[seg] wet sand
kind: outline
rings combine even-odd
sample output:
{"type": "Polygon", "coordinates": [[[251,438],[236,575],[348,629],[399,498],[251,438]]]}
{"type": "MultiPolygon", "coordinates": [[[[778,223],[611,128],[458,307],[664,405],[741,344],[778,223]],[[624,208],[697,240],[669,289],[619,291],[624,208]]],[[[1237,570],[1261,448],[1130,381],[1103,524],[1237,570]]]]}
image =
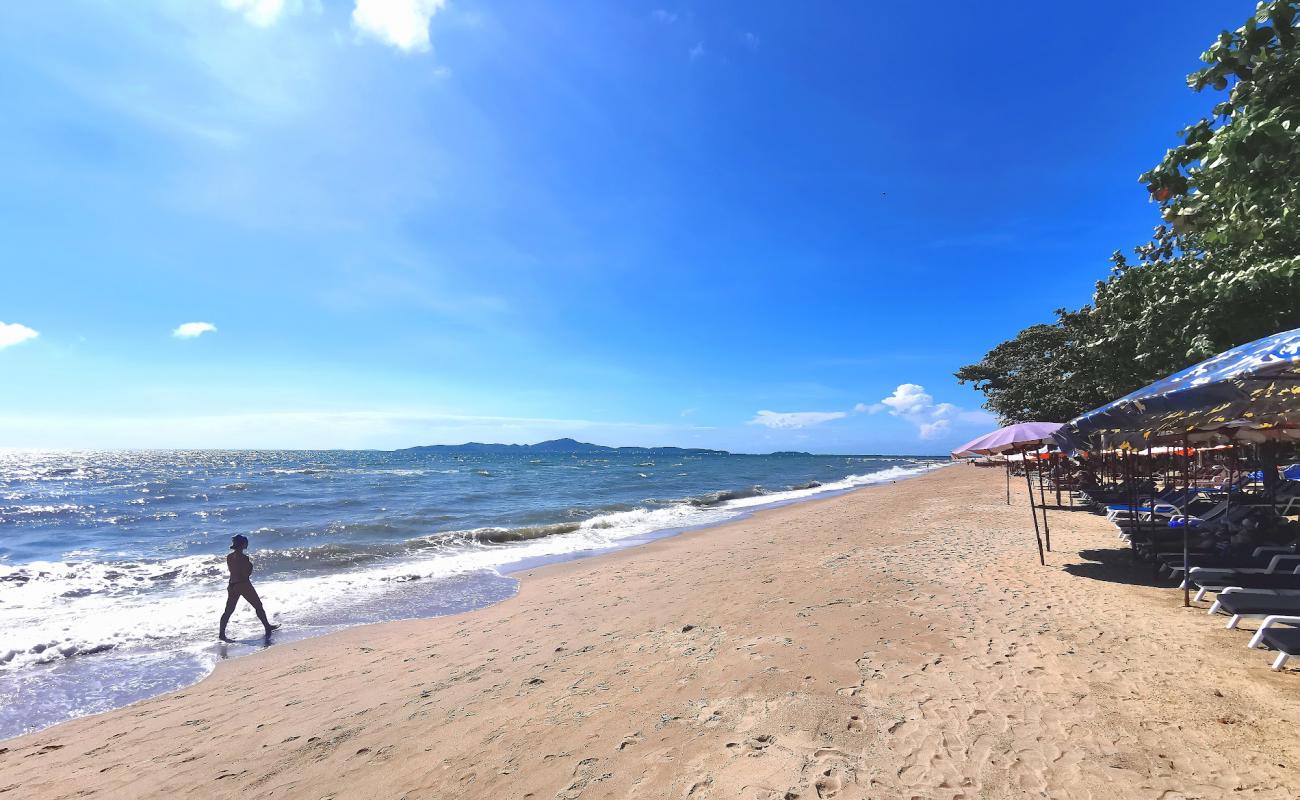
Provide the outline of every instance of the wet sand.
{"type": "Polygon", "coordinates": [[[368,626],[284,645],[221,664],[211,677],[188,689],[0,743],[0,798],[142,797],[435,798],[974,798],[979,797],[1294,798],[1300,795],[1300,669],[1273,674],[1266,653],[1246,650],[1247,634],[1181,605],[1181,593],[1145,585],[1147,570],[1133,567],[1104,520],[1084,513],[1053,513],[1049,567],[1038,567],[1022,485],[1006,506],[1001,472],[957,466],[903,482],[768,511],[742,521],[615,553],[525,572],[517,598],[461,616],[368,626]]]}

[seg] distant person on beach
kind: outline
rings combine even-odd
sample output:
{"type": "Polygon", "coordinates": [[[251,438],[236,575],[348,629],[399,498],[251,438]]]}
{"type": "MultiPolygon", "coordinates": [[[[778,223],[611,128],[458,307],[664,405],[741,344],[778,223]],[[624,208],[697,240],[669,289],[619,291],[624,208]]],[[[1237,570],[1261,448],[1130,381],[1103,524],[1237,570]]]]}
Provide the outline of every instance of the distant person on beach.
{"type": "Polygon", "coordinates": [[[232,539],[231,550],[226,559],[229,572],[228,596],[224,612],[221,617],[219,635],[220,641],[231,642],[226,633],[227,624],[240,598],[243,597],[254,609],[265,630],[267,636],[280,627],[269,622],[260,599],[251,582],[252,562],[245,552],[249,543],[247,536],[235,535],[232,539]]]}

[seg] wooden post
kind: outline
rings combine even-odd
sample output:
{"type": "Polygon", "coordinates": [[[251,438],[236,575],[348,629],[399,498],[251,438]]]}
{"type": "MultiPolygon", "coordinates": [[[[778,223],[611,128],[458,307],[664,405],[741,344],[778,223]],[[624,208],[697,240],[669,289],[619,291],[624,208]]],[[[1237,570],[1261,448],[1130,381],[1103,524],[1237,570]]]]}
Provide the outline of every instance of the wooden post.
{"type": "Polygon", "coordinates": [[[1050,529],[1048,523],[1048,519],[1041,463],[1037,457],[1037,452],[1035,448],[1032,454],[1034,456],[1035,468],[1038,479],[1040,502],[1039,506],[1041,510],[1043,527],[1043,534],[1046,541],[1046,547],[1047,551],[1051,551],[1050,529]]]}
{"type": "MultiPolygon", "coordinates": [[[[1184,514],[1183,527],[1183,563],[1184,607],[1190,607],[1190,582],[1189,521],[1184,514]]],[[[1183,441],[1184,451],[1184,481],[1186,488],[1187,496],[1190,496],[1191,484],[1191,471],[1190,467],[1191,459],[1189,448],[1188,438],[1185,434],[1183,441]]]]}
{"type": "Polygon", "coordinates": [[[1034,506],[1034,496],[1032,483],[1029,476],[1028,464],[1028,460],[1025,461],[1025,476],[1027,488],[1027,493],[1031,509],[1031,515],[1033,519],[1034,529],[1038,551],[1040,558],[1040,565],[1045,565],[1045,559],[1043,543],[1038,523],[1038,518],[1034,506]]]}

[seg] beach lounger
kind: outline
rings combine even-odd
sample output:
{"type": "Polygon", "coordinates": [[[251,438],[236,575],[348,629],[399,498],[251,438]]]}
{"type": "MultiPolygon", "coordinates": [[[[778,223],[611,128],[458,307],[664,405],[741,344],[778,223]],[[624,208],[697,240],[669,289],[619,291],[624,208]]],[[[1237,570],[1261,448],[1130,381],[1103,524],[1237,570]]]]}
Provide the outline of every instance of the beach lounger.
{"type": "Polygon", "coordinates": [[[1195,600],[1202,600],[1206,592],[1211,591],[1219,592],[1231,587],[1247,592],[1289,595],[1300,594],[1300,572],[1264,574],[1256,573],[1238,573],[1212,572],[1202,575],[1199,568],[1192,568],[1190,580],[1198,589],[1195,600]]]}
{"type": "Polygon", "coordinates": [[[1226,589],[1217,596],[1216,600],[1207,613],[1211,615],[1222,613],[1231,616],[1226,628],[1234,630],[1243,618],[1263,618],[1282,615],[1300,615],[1300,596],[1274,596],[1226,589]]]}
{"type": "Polygon", "coordinates": [[[1170,517],[1184,513],[1183,507],[1197,499],[1198,489],[1192,487],[1191,491],[1184,489],[1169,489],[1151,498],[1146,498],[1137,506],[1121,503],[1109,504],[1104,507],[1104,513],[1111,522],[1121,518],[1130,519],[1135,512],[1139,519],[1150,519],[1154,516],[1170,517]]]}
{"type": "MultiPolygon", "coordinates": [[[[1286,562],[1273,560],[1278,556],[1300,559],[1300,555],[1295,546],[1262,546],[1256,548],[1249,557],[1221,555],[1216,552],[1206,552],[1198,549],[1191,552],[1189,560],[1189,567],[1202,567],[1210,569],[1246,570],[1257,569],[1277,572],[1281,566],[1285,566],[1286,562]]],[[[1176,577],[1184,571],[1184,553],[1179,549],[1174,548],[1166,552],[1157,553],[1156,559],[1159,564],[1159,571],[1168,571],[1170,577],[1176,577]]],[[[1293,569],[1299,562],[1290,565],[1293,569]]]]}
{"type": "Polygon", "coordinates": [[[1300,624],[1300,616],[1290,615],[1276,615],[1266,617],[1247,646],[1255,649],[1262,645],[1279,653],[1272,666],[1273,670],[1280,671],[1291,656],[1300,655],[1300,628],[1292,627],[1300,624]]]}
{"type": "MultiPolygon", "coordinates": [[[[1208,578],[1215,573],[1228,575],[1263,574],[1288,574],[1300,571],[1300,554],[1288,553],[1273,556],[1266,564],[1256,566],[1250,562],[1223,565],[1203,564],[1192,565],[1192,570],[1203,577],[1208,578]]],[[[1174,575],[1181,573],[1183,564],[1179,563],[1173,564],[1166,564],[1165,567],[1174,575]]]]}

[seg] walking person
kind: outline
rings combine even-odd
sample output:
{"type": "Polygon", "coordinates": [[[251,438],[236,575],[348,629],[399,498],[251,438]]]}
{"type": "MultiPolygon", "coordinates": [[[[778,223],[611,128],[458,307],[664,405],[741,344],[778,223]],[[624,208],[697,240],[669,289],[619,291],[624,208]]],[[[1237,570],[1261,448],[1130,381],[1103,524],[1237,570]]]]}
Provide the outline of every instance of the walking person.
{"type": "Polygon", "coordinates": [[[240,598],[244,598],[252,606],[263,625],[267,636],[281,626],[269,622],[260,599],[251,582],[252,562],[245,552],[250,542],[245,535],[235,535],[232,539],[231,550],[226,559],[229,572],[228,596],[224,612],[221,617],[219,635],[220,641],[231,642],[226,633],[227,624],[240,598]]]}

